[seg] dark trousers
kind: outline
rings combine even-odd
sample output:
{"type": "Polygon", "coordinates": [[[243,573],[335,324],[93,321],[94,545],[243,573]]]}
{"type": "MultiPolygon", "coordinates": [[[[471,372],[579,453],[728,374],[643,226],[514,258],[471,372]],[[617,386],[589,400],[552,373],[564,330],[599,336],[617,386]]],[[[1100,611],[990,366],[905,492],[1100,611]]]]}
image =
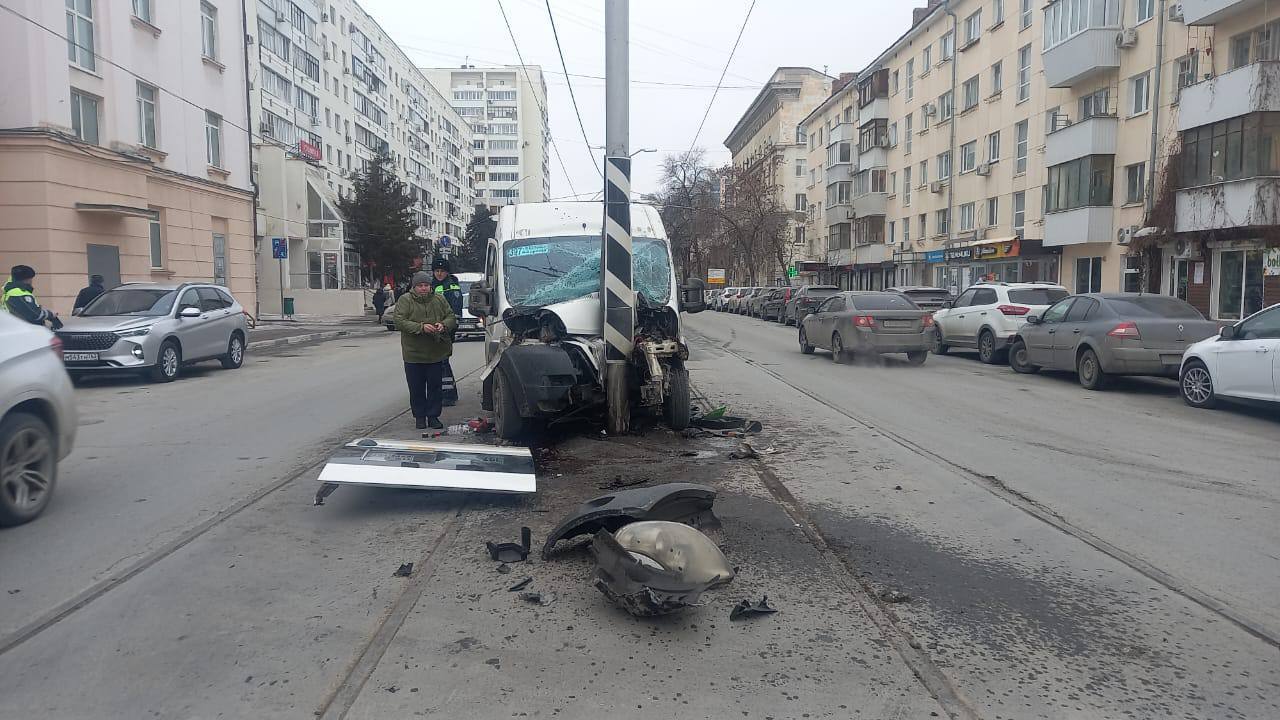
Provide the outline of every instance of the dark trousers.
{"type": "Polygon", "coordinates": [[[443,399],[442,378],[445,362],[429,363],[414,363],[404,362],[405,374],[408,386],[412,413],[415,418],[437,418],[441,415],[443,399]]]}
{"type": "MultiPolygon", "coordinates": [[[[442,362],[443,366],[442,386],[445,400],[452,403],[456,403],[459,398],[455,377],[450,364],[450,360],[447,356],[442,362]]],[[[456,342],[456,329],[451,336],[451,342],[456,342]]]]}

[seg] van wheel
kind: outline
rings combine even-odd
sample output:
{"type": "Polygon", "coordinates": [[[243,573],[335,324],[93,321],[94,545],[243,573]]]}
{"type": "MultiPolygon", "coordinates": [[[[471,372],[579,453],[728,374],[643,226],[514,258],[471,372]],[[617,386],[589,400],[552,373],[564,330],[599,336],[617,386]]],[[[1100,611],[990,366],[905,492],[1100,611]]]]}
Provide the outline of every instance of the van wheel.
{"type": "Polygon", "coordinates": [[[181,354],[177,344],[170,340],[166,340],[161,346],[157,357],[157,361],[150,373],[151,380],[160,383],[172,382],[179,376],[181,364],[181,354]]]}
{"type": "Polygon", "coordinates": [[[500,369],[494,374],[493,387],[493,402],[495,410],[495,427],[498,437],[505,440],[514,440],[523,436],[530,430],[530,424],[527,419],[521,416],[508,379],[504,370],[500,369]]]}
{"type": "Polygon", "coordinates": [[[37,416],[22,412],[14,412],[0,422],[0,526],[10,526],[25,523],[37,517],[48,505],[55,485],[57,469],[57,444],[52,429],[37,416]]]}
{"type": "Polygon", "coordinates": [[[689,427],[691,410],[689,380],[688,370],[683,367],[667,367],[670,378],[667,396],[664,406],[664,416],[667,423],[672,430],[681,431],[689,427]]]}

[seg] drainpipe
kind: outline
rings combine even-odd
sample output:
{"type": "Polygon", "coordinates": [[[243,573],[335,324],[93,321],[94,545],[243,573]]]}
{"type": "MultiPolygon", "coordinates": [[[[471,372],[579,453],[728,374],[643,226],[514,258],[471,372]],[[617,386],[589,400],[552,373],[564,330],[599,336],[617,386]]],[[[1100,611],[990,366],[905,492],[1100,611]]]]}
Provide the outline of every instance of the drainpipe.
{"type": "MultiPolygon", "coordinates": [[[[254,256],[256,270],[261,235],[258,232],[257,221],[259,206],[259,186],[252,173],[252,169],[254,157],[252,131],[253,133],[252,99],[250,87],[250,69],[249,54],[247,50],[242,55],[244,74],[246,111],[245,118],[246,139],[249,152],[248,156],[249,162],[248,170],[250,183],[253,189],[252,211],[254,234],[254,256]]],[[[248,38],[247,0],[241,0],[242,18],[242,38],[248,38]]],[[[260,289],[255,273],[255,305],[254,314],[255,320],[260,314],[260,289]]]]}
{"type": "Polygon", "coordinates": [[[1167,0],[1160,0],[1157,21],[1157,35],[1156,56],[1153,82],[1155,101],[1152,108],[1148,170],[1145,191],[1145,213],[1149,218],[1154,205],[1155,176],[1159,142],[1159,124],[1161,105],[1162,77],[1165,27],[1167,18],[1166,4],[1167,0]]]}
{"type": "Polygon", "coordinates": [[[955,108],[955,91],[957,87],[958,45],[958,18],[952,8],[951,0],[945,0],[944,5],[945,12],[950,16],[952,23],[953,54],[951,58],[951,72],[952,116],[950,122],[949,156],[951,165],[947,191],[947,213],[948,225],[947,238],[945,245],[949,248],[955,241],[955,218],[953,217],[954,187],[957,176],[956,167],[956,127],[958,120],[955,108]]]}

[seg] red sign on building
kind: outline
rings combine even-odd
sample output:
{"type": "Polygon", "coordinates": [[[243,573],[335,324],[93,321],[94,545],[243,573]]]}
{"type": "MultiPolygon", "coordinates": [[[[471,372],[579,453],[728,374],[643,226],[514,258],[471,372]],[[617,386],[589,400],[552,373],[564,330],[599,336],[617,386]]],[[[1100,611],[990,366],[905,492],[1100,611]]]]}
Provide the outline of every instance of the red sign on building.
{"type": "Polygon", "coordinates": [[[315,161],[321,161],[323,157],[321,150],[319,147],[308,142],[299,140],[298,149],[299,154],[305,158],[315,161]]]}

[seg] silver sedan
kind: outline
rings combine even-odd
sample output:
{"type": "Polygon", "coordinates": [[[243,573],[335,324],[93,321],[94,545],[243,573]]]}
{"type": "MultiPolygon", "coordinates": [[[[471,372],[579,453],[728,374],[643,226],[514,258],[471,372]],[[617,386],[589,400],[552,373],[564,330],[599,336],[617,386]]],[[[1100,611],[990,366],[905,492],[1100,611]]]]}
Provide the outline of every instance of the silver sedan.
{"type": "Polygon", "coordinates": [[[835,362],[843,362],[855,354],[876,354],[905,353],[910,364],[919,365],[925,362],[932,342],[933,326],[932,315],[901,295],[895,293],[872,291],[848,291],[831,296],[801,322],[799,333],[799,344],[802,353],[812,354],[816,348],[829,349],[835,362]]]}

